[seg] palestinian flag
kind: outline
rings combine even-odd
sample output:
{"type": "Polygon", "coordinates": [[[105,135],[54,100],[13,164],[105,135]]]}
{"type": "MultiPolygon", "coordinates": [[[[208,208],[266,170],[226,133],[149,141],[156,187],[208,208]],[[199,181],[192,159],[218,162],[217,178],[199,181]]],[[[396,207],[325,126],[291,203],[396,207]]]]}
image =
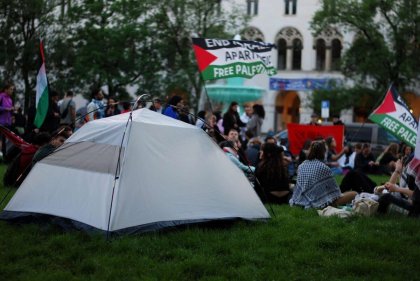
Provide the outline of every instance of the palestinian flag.
{"type": "Polygon", "coordinates": [[[379,107],[375,109],[373,113],[369,117],[369,119],[378,124],[405,143],[413,147],[416,147],[416,140],[418,124],[416,118],[410,113],[409,109],[396,90],[392,85],[386,94],[384,99],[379,107]]]}
{"type": "Polygon", "coordinates": [[[222,79],[226,78],[237,77],[251,78],[258,74],[266,74],[271,76],[277,73],[276,69],[272,66],[272,58],[271,51],[274,45],[272,44],[254,41],[230,40],[199,38],[192,38],[193,46],[200,71],[204,80],[222,79]]]}
{"type": "Polygon", "coordinates": [[[36,114],[34,124],[37,128],[40,128],[44,122],[48,111],[49,103],[49,95],[47,75],[46,76],[45,59],[44,55],[43,44],[41,40],[40,45],[41,65],[37,75],[36,92],[36,114]]]}

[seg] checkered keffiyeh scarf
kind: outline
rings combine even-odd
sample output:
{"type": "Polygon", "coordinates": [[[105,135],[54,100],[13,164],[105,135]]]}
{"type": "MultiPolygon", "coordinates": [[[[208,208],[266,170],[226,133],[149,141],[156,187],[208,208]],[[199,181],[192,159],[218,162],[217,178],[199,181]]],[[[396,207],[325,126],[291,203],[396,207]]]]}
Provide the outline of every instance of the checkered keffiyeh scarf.
{"type": "Polygon", "coordinates": [[[420,159],[417,159],[415,156],[409,163],[407,167],[407,174],[411,175],[416,178],[415,179],[416,186],[420,189],[420,159]]]}
{"type": "Polygon", "coordinates": [[[329,167],[319,160],[306,160],[299,166],[296,186],[294,190],[292,198],[290,200],[290,205],[298,205],[307,208],[321,208],[327,206],[341,196],[340,190],[335,180],[329,167]]]}

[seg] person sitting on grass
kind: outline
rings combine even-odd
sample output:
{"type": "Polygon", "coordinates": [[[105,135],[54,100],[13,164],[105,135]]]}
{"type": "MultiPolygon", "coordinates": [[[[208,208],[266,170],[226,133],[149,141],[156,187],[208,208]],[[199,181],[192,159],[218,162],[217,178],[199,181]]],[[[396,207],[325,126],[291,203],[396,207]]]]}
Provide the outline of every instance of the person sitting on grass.
{"type": "Polygon", "coordinates": [[[288,172],[283,160],[283,148],[271,143],[266,143],[263,147],[260,162],[255,173],[258,180],[256,183],[257,187],[256,189],[262,196],[260,196],[263,202],[282,204],[287,204],[290,192],[288,172]]]}
{"type": "Polygon", "coordinates": [[[343,205],[351,202],[357,194],[357,192],[352,191],[341,193],[340,189],[333,176],[331,169],[323,162],[325,157],[326,150],[325,141],[315,141],[311,143],[309,151],[308,157],[298,168],[296,184],[292,197],[289,202],[291,206],[300,206],[305,208],[322,208],[330,205],[334,206],[343,205]]]}
{"type": "Polygon", "coordinates": [[[338,161],[344,154],[348,152],[348,148],[346,145],[338,154],[336,151],[337,144],[335,138],[333,137],[328,137],[327,139],[326,137],[327,151],[327,166],[329,166],[334,175],[342,175],[343,171],[338,161]]]}
{"type": "Polygon", "coordinates": [[[369,143],[365,143],[362,145],[362,149],[360,153],[356,154],[355,161],[354,169],[366,174],[379,174],[381,173],[378,162],[375,162],[375,159],[373,154],[371,151],[371,147],[369,143]]]}
{"type": "Polygon", "coordinates": [[[384,214],[393,211],[404,214],[407,214],[413,211],[413,200],[414,194],[417,188],[415,184],[415,178],[407,173],[407,169],[408,163],[412,160],[414,155],[412,155],[403,162],[401,160],[397,160],[395,164],[395,169],[388,182],[386,182],[383,186],[379,186],[375,188],[375,194],[380,196],[378,201],[379,203],[378,212],[384,214]],[[399,185],[397,183],[399,179],[399,185]]]}
{"type": "Polygon", "coordinates": [[[391,175],[395,168],[395,164],[398,159],[398,155],[399,145],[396,143],[391,143],[385,150],[378,158],[377,162],[379,162],[379,165],[381,169],[384,174],[391,175]]]}
{"type": "Polygon", "coordinates": [[[239,155],[237,150],[237,146],[231,141],[224,141],[219,144],[222,149],[232,162],[246,174],[254,173],[255,169],[255,167],[246,165],[240,161],[239,155]]]}

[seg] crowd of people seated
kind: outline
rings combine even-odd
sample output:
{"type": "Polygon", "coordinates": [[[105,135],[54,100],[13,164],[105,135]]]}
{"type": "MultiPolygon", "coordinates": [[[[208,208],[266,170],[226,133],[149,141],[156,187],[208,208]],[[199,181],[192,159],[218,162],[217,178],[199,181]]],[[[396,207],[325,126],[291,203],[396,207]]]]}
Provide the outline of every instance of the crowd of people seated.
{"type": "Polygon", "coordinates": [[[217,126],[218,135],[226,134],[222,141],[211,135],[227,155],[247,176],[255,170],[254,187],[263,202],[282,204],[288,204],[305,208],[319,208],[351,204],[358,193],[369,193],[379,195],[379,212],[384,213],[393,205],[413,215],[419,216],[418,206],[420,200],[413,176],[404,174],[400,163],[408,163],[413,156],[413,149],[409,146],[392,143],[376,158],[372,153],[370,143],[359,143],[353,146],[347,144],[341,151],[337,151],[337,143],[333,137],[306,141],[299,155],[294,156],[288,151],[286,140],[278,140],[272,135],[267,135],[263,140],[260,130],[254,127],[261,128],[264,117],[264,108],[260,106],[245,106],[245,113],[238,118],[237,109],[238,103],[232,102],[220,123],[221,117],[212,114],[208,120],[212,127],[217,126]],[[378,188],[368,175],[372,174],[390,176],[390,180],[378,188]],[[343,175],[342,181],[339,186],[336,181],[334,175],[343,175]],[[228,120],[228,132],[223,126],[225,120],[228,120]],[[401,174],[401,179],[395,180],[395,174],[401,174]]]}
{"type": "MultiPolygon", "coordinates": [[[[379,196],[380,212],[385,214],[391,205],[395,205],[411,214],[418,214],[419,193],[412,176],[407,174],[405,168],[413,155],[413,149],[409,146],[392,143],[376,158],[372,153],[369,143],[361,143],[354,146],[345,146],[341,151],[337,151],[337,142],[332,136],[325,139],[307,140],[298,155],[293,155],[288,149],[287,140],[275,138],[272,133],[262,138],[261,131],[265,115],[264,106],[257,104],[244,104],[244,114],[238,115],[238,102],[232,102],[223,115],[220,111],[212,112],[200,111],[196,116],[191,114],[182,97],[174,95],[164,104],[159,97],[152,100],[149,109],[181,121],[189,123],[203,129],[215,141],[230,160],[249,177],[262,201],[267,203],[288,204],[305,208],[320,208],[331,205],[336,206],[351,203],[357,193],[364,192],[374,193],[379,196]],[[379,187],[369,178],[368,174],[382,174],[391,176],[389,180],[379,187]],[[340,187],[336,181],[334,175],[344,175],[340,187]]],[[[32,146],[29,154],[25,156],[26,161],[14,160],[14,165],[26,164],[29,168],[11,167],[5,177],[8,185],[17,184],[33,165],[47,156],[64,143],[73,131],[85,123],[90,121],[131,111],[134,103],[120,102],[114,97],[108,97],[107,104],[103,101],[104,95],[101,89],[92,90],[92,100],[87,106],[87,113],[81,124],[77,125],[75,105],[72,92],[68,91],[63,99],[58,103],[58,94],[54,91],[50,96],[52,105],[47,116],[48,121],[40,128],[26,127],[21,131],[13,129],[11,114],[13,110],[9,98],[15,86],[7,85],[0,97],[5,101],[0,108],[0,120],[6,128],[11,129],[32,146]]],[[[28,111],[25,124],[33,124],[33,118],[28,111]]],[[[145,103],[140,103],[138,107],[144,107],[145,103]]]]}

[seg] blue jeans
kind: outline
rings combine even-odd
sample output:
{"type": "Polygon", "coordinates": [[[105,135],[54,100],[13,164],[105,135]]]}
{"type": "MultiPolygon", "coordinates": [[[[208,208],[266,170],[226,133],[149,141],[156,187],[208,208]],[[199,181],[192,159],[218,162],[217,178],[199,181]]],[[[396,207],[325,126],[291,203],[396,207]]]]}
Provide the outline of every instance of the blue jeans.
{"type": "Polygon", "coordinates": [[[343,173],[343,171],[341,167],[330,167],[331,171],[332,171],[333,175],[342,175],[343,173]]]}

